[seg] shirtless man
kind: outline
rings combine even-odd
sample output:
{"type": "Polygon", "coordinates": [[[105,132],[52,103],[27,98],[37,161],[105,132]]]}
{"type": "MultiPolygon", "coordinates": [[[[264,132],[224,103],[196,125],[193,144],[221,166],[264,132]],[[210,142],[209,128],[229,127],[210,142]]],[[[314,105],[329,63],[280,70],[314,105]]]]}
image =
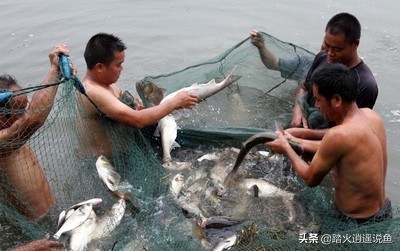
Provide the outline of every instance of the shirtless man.
{"type": "Polygon", "coordinates": [[[131,107],[120,101],[123,92],[115,84],[119,77],[123,69],[122,63],[124,63],[126,46],[119,38],[113,35],[104,33],[98,33],[91,38],[88,42],[84,53],[87,69],[83,82],[87,94],[92,101],[82,96],[83,107],[84,112],[80,112],[80,117],[78,121],[80,123],[81,137],[84,137],[85,143],[90,152],[85,154],[97,156],[101,154],[111,157],[111,144],[108,139],[102,117],[103,116],[127,126],[140,129],[153,124],[176,109],[187,108],[193,107],[198,101],[196,96],[185,91],[181,92],[173,98],[154,107],[144,109],[140,101],[135,98],[134,101],[137,107],[131,107]],[[84,132],[85,125],[90,128],[90,132],[84,132]]]}
{"type": "Polygon", "coordinates": [[[317,72],[311,80],[317,108],[321,111],[325,118],[337,124],[327,131],[318,150],[309,164],[300,158],[290,146],[285,136],[278,132],[279,136],[277,140],[265,144],[276,152],[286,154],[290,160],[295,170],[308,186],[313,187],[319,185],[323,178],[332,170],[332,175],[335,192],[335,203],[338,210],[348,219],[361,223],[381,221],[391,216],[391,204],[385,192],[385,183],[387,168],[386,134],[383,122],[377,113],[368,108],[359,108],[355,102],[357,95],[357,79],[353,72],[343,65],[339,64],[333,64],[317,72]]]}
{"type": "MultiPolygon", "coordinates": [[[[55,199],[47,180],[43,170],[39,164],[38,160],[32,150],[26,143],[29,139],[44,123],[52,107],[57,90],[57,84],[56,86],[45,88],[36,92],[29,103],[26,95],[16,96],[5,102],[2,100],[3,112],[0,116],[0,170],[1,184],[7,195],[7,200],[23,215],[32,220],[37,220],[44,216],[55,203],[55,199]]],[[[42,84],[54,83],[60,81],[59,60],[59,53],[70,55],[66,45],[57,45],[49,55],[50,63],[50,71],[42,84]]],[[[13,78],[7,75],[0,76],[0,85],[3,90],[16,90],[21,88],[13,78]]]]}

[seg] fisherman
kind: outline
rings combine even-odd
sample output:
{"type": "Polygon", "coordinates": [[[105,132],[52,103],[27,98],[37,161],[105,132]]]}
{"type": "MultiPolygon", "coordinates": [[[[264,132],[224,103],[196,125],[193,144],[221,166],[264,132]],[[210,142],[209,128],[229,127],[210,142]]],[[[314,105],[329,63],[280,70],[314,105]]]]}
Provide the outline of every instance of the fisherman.
{"type": "Polygon", "coordinates": [[[84,54],[87,67],[87,71],[83,81],[84,86],[89,99],[82,97],[83,106],[85,113],[81,112],[79,120],[81,132],[81,137],[85,139],[90,149],[90,154],[95,156],[104,155],[111,158],[110,144],[106,134],[104,122],[102,116],[127,126],[140,129],[153,124],[176,109],[187,108],[193,107],[198,101],[196,96],[185,91],[181,92],[169,100],[159,105],[145,109],[139,100],[120,90],[115,83],[118,79],[123,69],[122,63],[124,63],[126,46],[119,38],[111,34],[99,33],[90,38],[87,44],[84,54]],[[91,131],[87,133],[82,132],[87,123],[91,131]],[[132,102],[122,102],[121,99],[127,100],[126,96],[132,102]]]}
{"type": "MultiPolygon", "coordinates": [[[[2,112],[0,116],[0,168],[1,186],[6,195],[6,199],[23,215],[32,220],[38,220],[46,214],[55,203],[55,198],[44,172],[31,148],[26,143],[30,138],[44,123],[52,107],[57,90],[57,85],[45,88],[36,92],[29,103],[26,94],[12,97],[8,100],[1,100],[2,112]]],[[[62,44],[55,46],[49,55],[50,65],[50,69],[42,85],[58,82],[60,80],[59,59],[59,54],[69,55],[69,51],[66,45],[62,44]]],[[[5,91],[15,91],[21,88],[17,83],[15,79],[8,75],[0,76],[0,87],[5,91]]]]}
{"type": "Polygon", "coordinates": [[[316,108],[320,110],[326,119],[335,122],[335,126],[329,129],[323,138],[319,148],[309,164],[302,159],[292,148],[282,132],[278,132],[278,139],[264,144],[277,153],[283,153],[287,155],[297,173],[305,182],[308,186],[313,187],[319,185],[324,177],[332,170],[332,175],[335,193],[334,198],[336,206],[340,213],[340,219],[346,222],[356,223],[360,225],[379,222],[391,217],[391,203],[385,191],[385,183],[387,168],[386,134],[383,122],[377,113],[369,108],[359,108],[356,103],[358,84],[358,77],[354,71],[341,64],[331,64],[316,72],[311,79],[316,108]]]}
{"type": "MultiPolygon", "coordinates": [[[[332,126],[332,122],[326,121],[320,112],[315,107],[315,100],[313,96],[310,80],[314,73],[329,64],[340,63],[345,65],[357,74],[358,88],[357,104],[359,108],[367,107],[373,110],[378,94],[378,88],[376,80],[369,68],[358,55],[357,50],[360,41],[361,31],[361,26],[356,17],[348,13],[339,13],[332,17],[326,25],[325,34],[321,50],[316,56],[309,70],[299,88],[296,94],[296,97],[291,124],[291,128],[286,130],[293,136],[305,139],[313,139],[317,141],[306,142],[304,146],[305,151],[314,153],[327,129],[332,126]]],[[[266,48],[262,34],[252,30],[251,35],[251,41],[259,50],[261,59],[268,68],[276,70],[280,70],[283,74],[285,69],[290,72],[293,67],[293,60],[297,64],[299,58],[292,59],[280,58],[278,59],[266,48]]]]}

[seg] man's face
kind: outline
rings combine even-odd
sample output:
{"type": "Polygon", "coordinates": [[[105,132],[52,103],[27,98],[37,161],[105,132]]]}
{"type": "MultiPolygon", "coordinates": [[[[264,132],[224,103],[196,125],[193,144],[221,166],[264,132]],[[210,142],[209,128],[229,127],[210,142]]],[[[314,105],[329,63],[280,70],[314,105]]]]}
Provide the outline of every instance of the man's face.
{"type": "Polygon", "coordinates": [[[324,41],[322,46],[325,51],[327,55],[328,63],[331,64],[340,63],[349,66],[353,58],[357,55],[357,51],[358,43],[350,43],[346,42],[345,37],[343,33],[336,35],[332,35],[328,30],[325,34],[324,41]]]}
{"type": "MultiPolygon", "coordinates": [[[[5,109],[3,114],[0,115],[0,128],[2,129],[10,127],[13,123],[23,115],[28,103],[28,100],[27,95],[23,94],[24,95],[19,95],[11,98],[4,106],[5,109]]],[[[13,85],[9,90],[19,90],[21,87],[17,85],[13,85]]]]}
{"type": "Polygon", "coordinates": [[[121,52],[114,52],[114,59],[108,66],[104,66],[103,74],[104,82],[111,84],[116,83],[119,78],[123,68],[122,64],[124,63],[125,56],[125,52],[123,51],[121,52]]]}
{"type": "Polygon", "coordinates": [[[331,101],[326,99],[326,98],[318,93],[318,89],[314,84],[313,86],[313,93],[315,98],[316,104],[315,102],[315,107],[318,108],[323,115],[326,121],[333,121],[333,110],[331,105],[331,101]]]}

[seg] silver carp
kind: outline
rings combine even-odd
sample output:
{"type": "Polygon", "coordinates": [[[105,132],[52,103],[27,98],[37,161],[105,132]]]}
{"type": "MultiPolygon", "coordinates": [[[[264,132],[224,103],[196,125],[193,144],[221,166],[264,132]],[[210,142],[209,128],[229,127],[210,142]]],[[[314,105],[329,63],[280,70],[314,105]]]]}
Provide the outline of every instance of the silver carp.
{"type": "Polygon", "coordinates": [[[71,231],[70,243],[69,250],[74,251],[82,251],[87,250],[87,246],[89,242],[90,243],[92,239],[92,235],[96,227],[96,216],[95,211],[91,210],[89,215],[85,222],[84,222],[79,226],[71,231]]]}
{"type": "Polygon", "coordinates": [[[108,188],[113,192],[117,190],[117,187],[120,182],[121,178],[121,176],[116,172],[114,167],[111,162],[105,157],[106,156],[100,155],[96,161],[96,168],[100,178],[101,178],[108,188]]]}
{"type": "Polygon", "coordinates": [[[115,168],[109,159],[102,155],[97,158],[96,164],[96,168],[100,178],[101,178],[106,185],[114,194],[120,198],[128,199],[138,209],[141,207],[138,199],[132,192],[133,186],[126,180],[122,181],[120,176],[115,170],[115,168]]]}
{"type": "Polygon", "coordinates": [[[176,147],[180,147],[180,145],[175,141],[177,136],[177,129],[178,127],[174,117],[172,114],[170,114],[163,117],[160,121],[159,119],[158,125],[154,134],[154,136],[158,136],[159,138],[161,135],[161,141],[163,153],[163,163],[167,163],[171,161],[172,159],[170,153],[172,149],[176,147]]]}
{"type": "Polygon", "coordinates": [[[216,79],[213,79],[206,83],[195,83],[188,87],[182,88],[168,95],[162,99],[160,103],[162,103],[169,99],[173,97],[180,92],[184,90],[192,94],[195,94],[198,98],[200,103],[200,101],[202,101],[215,94],[227,87],[241,78],[241,76],[239,75],[234,75],[233,72],[236,69],[234,68],[228,76],[222,81],[218,83],[217,84],[216,79]]]}
{"type": "Polygon", "coordinates": [[[105,236],[109,235],[120,223],[125,213],[126,207],[126,203],[124,199],[119,199],[112,207],[110,211],[109,211],[100,218],[97,222],[97,224],[92,236],[93,239],[98,239],[105,236]]]}
{"type": "MultiPolygon", "coordinates": [[[[182,88],[174,92],[169,94],[163,98],[160,102],[160,104],[172,98],[180,92],[184,90],[188,92],[197,96],[199,102],[200,102],[217,93],[227,87],[242,77],[242,76],[233,74],[234,68],[230,74],[226,77],[221,82],[217,83],[215,78],[211,80],[207,83],[195,83],[188,87],[182,88]]],[[[173,148],[179,146],[179,144],[175,142],[177,135],[177,124],[175,120],[175,117],[171,115],[168,115],[159,121],[158,126],[155,133],[155,136],[161,136],[163,151],[163,164],[167,163],[171,161],[171,157],[170,153],[173,148]]],[[[155,92],[155,85],[153,84],[151,88],[149,87],[155,95],[159,98],[159,91],[155,92]]],[[[142,91],[145,91],[144,87],[142,91]]],[[[150,94],[147,95],[149,98],[150,94]]]]}
{"type": "Polygon", "coordinates": [[[86,204],[81,206],[72,213],[70,217],[69,216],[58,230],[53,236],[55,239],[59,239],[62,234],[70,231],[81,225],[84,221],[85,222],[89,215],[92,210],[93,206],[92,204],[86,204]]]}

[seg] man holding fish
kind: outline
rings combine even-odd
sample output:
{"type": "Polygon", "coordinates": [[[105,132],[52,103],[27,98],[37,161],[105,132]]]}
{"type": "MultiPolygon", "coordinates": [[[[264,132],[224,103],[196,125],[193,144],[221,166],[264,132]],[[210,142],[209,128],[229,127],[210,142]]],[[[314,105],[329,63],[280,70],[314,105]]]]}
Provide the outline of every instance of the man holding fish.
{"type": "Polygon", "coordinates": [[[314,74],[311,80],[316,106],[328,121],[334,121],[336,125],[328,130],[323,138],[319,147],[310,164],[306,162],[293,150],[283,132],[278,132],[278,139],[267,143],[266,146],[271,147],[275,152],[287,154],[295,170],[308,186],[313,187],[319,185],[323,178],[331,171],[335,190],[335,204],[340,213],[340,219],[346,222],[352,222],[360,225],[375,222],[379,222],[391,217],[391,203],[385,191],[385,183],[387,168],[386,134],[383,122],[377,113],[368,108],[359,108],[356,103],[358,83],[357,78],[352,70],[340,64],[331,64],[314,74]]]}
{"type": "Polygon", "coordinates": [[[82,100],[85,112],[85,114],[80,114],[80,123],[88,123],[92,133],[81,134],[90,142],[94,142],[89,144],[93,147],[97,145],[96,149],[91,149],[91,154],[98,156],[102,154],[107,156],[111,156],[110,144],[106,135],[104,125],[102,120],[102,116],[131,127],[138,128],[143,128],[155,123],[165,116],[178,109],[185,108],[191,108],[198,103],[197,96],[186,91],[182,91],[168,101],[153,107],[144,109],[142,104],[138,99],[130,97],[133,108],[122,102],[124,94],[117,86],[116,83],[123,69],[126,46],[119,38],[111,34],[102,33],[98,33],[91,38],[88,42],[84,53],[87,69],[83,82],[87,94],[93,102],[82,96],[82,100]]]}
{"type": "MultiPolygon", "coordinates": [[[[361,30],[361,26],[356,17],[348,13],[338,13],[329,20],[325,29],[325,36],[321,48],[322,49],[316,56],[310,68],[301,82],[300,87],[296,93],[296,97],[291,124],[292,128],[285,130],[292,135],[299,138],[297,141],[301,143],[305,151],[313,153],[317,150],[321,139],[326,132],[328,128],[332,126],[332,122],[326,121],[321,113],[315,107],[315,100],[313,96],[310,80],[313,75],[320,69],[330,64],[339,63],[344,64],[357,74],[359,84],[356,102],[359,108],[367,107],[373,110],[378,94],[378,86],[374,76],[369,68],[359,56],[357,50],[360,42],[361,30]]],[[[281,71],[284,77],[285,72],[285,68],[292,69],[289,65],[291,60],[286,58],[277,58],[265,47],[263,35],[255,30],[251,32],[251,43],[258,48],[263,63],[270,69],[281,71]]],[[[296,65],[299,60],[295,57],[296,65]]]]}

